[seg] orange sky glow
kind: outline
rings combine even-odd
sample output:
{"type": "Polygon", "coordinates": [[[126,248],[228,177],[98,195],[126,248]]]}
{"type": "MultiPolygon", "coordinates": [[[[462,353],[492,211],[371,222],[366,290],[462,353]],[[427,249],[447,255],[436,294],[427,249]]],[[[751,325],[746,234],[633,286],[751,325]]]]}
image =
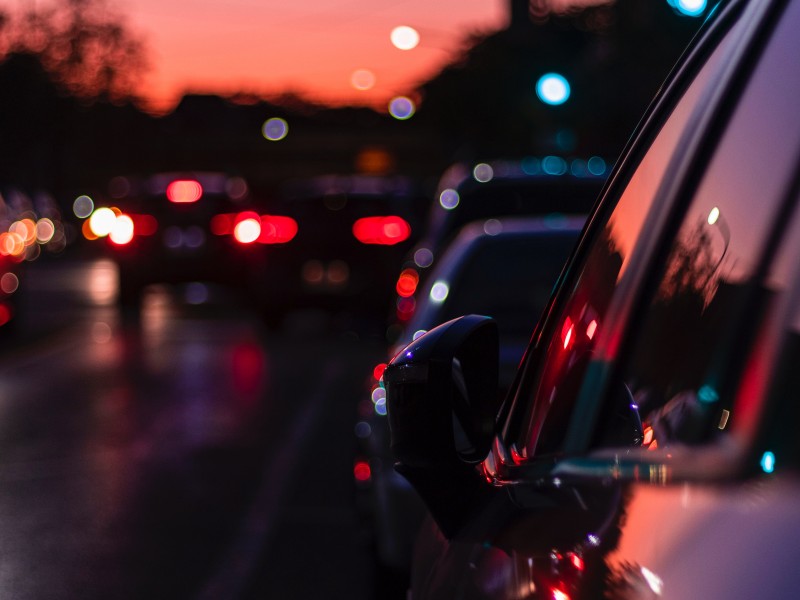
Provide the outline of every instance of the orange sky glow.
{"type": "Polygon", "coordinates": [[[123,14],[130,28],[143,39],[148,51],[149,68],[140,92],[153,112],[168,112],[185,92],[231,94],[240,91],[262,96],[291,91],[320,103],[383,106],[395,95],[411,93],[416,86],[436,74],[459,51],[470,32],[489,33],[505,27],[508,21],[508,1],[504,0],[302,0],[290,3],[283,0],[139,0],[109,0],[109,5],[123,14]],[[414,27],[420,34],[420,44],[412,50],[397,50],[390,41],[391,30],[400,24],[414,27]],[[365,68],[375,75],[375,86],[365,90],[356,89],[351,82],[352,73],[365,68]]]}

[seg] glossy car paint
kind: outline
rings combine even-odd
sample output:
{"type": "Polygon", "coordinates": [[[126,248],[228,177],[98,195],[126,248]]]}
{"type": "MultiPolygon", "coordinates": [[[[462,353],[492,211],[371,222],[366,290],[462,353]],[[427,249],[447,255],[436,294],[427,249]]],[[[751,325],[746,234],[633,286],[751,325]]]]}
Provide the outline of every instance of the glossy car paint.
{"type": "MultiPolygon", "coordinates": [[[[800,588],[798,525],[800,517],[796,404],[800,283],[797,275],[800,252],[800,113],[790,108],[800,93],[800,43],[795,33],[800,25],[800,5],[789,1],[729,2],[720,7],[656,101],[616,169],[561,285],[535,332],[516,383],[499,414],[493,449],[477,469],[486,477],[482,493],[461,499],[467,516],[451,529],[429,520],[417,542],[411,588],[412,598],[677,598],[795,598],[800,588]],[[636,382],[621,379],[635,368],[642,353],[660,355],[654,340],[670,340],[675,331],[656,334],[649,324],[658,314],[657,295],[678,257],[701,262],[682,236],[695,225],[695,212],[709,217],[696,228],[707,235],[697,248],[710,251],[706,263],[718,277],[700,315],[738,316],[715,326],[707,338],[676,351],[700,358],[719,379],[677,395],[657,415],[645,414],[646,398],[636,395],[636,382]],[[617,202],[624,203],[627,192],[648,209],[638,216],[637,234],[620,252],[610,274],[587,269],[617,202]],[[676,426],[686,439],[663,433],[622,441],[602,438],[620,395],[646,424],[676,426]],[[563,317],[605,276],[615,285],[592,328],[566,327],[563,317]],[[704,200],[728,185],[732,195],[757,188],[744,221],[723,209],[732,222],[723,226],[704,200]],[[588,359],[571,381],[556,361],[559,345],[577,357],[573,333],[591,332],[588,359]],[[552,381],[562,382],[568,391],[552,389],[554,406],[567,394],[566,417],[555,415],[533,398],[552,381]],[[678,419],[703,427],[704,438],[693,438],[678,419]],[[640,165],[654,167],[655,181],[644,181],[640,165]],[[736,293],[744,302],[726,313],[736,293]],[[740,262],[723,262],[735,251],[740,262]]],[[[664,373],[678,381],[697,379],[664,365],[664,373]]],[[[725,205],[729,195],[716,193],[710,197],[725,205]]]]}

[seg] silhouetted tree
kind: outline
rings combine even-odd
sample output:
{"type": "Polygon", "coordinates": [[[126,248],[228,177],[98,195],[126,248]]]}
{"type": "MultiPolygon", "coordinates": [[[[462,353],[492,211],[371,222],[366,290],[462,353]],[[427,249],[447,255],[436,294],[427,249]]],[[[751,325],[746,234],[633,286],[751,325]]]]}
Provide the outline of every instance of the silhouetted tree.
{"type": "Polygon", "coordinates": [[[116,102],[131,100],[135,95],[136,84],[147,66],[143,43],[126,25],[124,18],[107,6],[105,0],[58,0],[48,5],[35,5],[18,13],[0,13],[0,51],[6,57],[15,54],[30,54],[36,56],[52,78],[70,94],[84,101],[102,100],[116,102]]]}

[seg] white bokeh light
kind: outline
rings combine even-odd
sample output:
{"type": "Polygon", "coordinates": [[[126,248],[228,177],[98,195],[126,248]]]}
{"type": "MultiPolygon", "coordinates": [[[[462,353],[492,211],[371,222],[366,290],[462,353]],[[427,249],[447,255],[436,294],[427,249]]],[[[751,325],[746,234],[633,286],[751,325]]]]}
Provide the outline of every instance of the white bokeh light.
{"type": "Polygon", "coordinates": [[[390,35],[391,43],[397,48],[401,50],[410,50],[416,47],[420,41],[419,33],[413,28],[409,26],[398,26],[393,29],[390,35]]]}

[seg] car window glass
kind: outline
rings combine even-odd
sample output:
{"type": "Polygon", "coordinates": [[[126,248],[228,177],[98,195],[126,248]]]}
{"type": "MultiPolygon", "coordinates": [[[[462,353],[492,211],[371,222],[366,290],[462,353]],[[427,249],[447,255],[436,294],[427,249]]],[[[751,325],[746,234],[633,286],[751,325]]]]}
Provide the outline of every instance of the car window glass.
{"type": "MultiPolygon", "coordinates": [[[[736,420],[737,414],[731,411],[733,389],[726,384],[726,371],[740,372],[736,361],[743,357],[742,343],[756,320],[753,302],[761,285],[758,267],[774,229],[794,167],[800,140],[800,128],[795,117],[796,99],[800,94],[800,75],[784,66],[792,62],[797,46],[788,24],[793,20],[784,19],[748,84],[693,199],[668,254],[662,276],[642,323],[635,328],[636,338],[629,352],[623,380],[632,395],[643,425],[643,444],[650,448],[701,442],[717,430],[722,418],[727,424],[736,420]],[[754,152],[753,139],[770,140],[770,152],[754,152]]],[[[631,438],[619,429],[631,426],[620,414],[627,408],[607,406],[597,442],[601,447],[631,438]]]]}
{"type": "Polygon", "coordinates": [[[527,341],[532,329],[530,313],[540,314],[550,294],[564,263],[567,259],[576,239],[576,233],[559,234],[552,232],[535,236],[509,236],[495,241],[490,236],[484,245],[477,250],[453,282],[456,293],[449,296],[442,317],[442,322],[464,314],[475,313],[491,316],[497,321],[501,337],[525,335],[527,341]]]}
{"type": "Polygon", "coordinates": [[[534,397],[522,439],[512,445],[511,451],[515,460],[523,461],[532,456],[557,451],[564,437],[567,421],[593,349],[593,344],[615,291],[623,280],[631,253],[640,236],[645,218],[653,202],[679,140],[683,134],[694,107],[718,70],[724,53],[723,45],[717,48],[678,102],[625,187],[605,226],[596,234],[575,282],[572,293],[562,305],[555,322],[550,322],[551,336],[533,391],[534,397]]]}
{"type": "MultiPolygon", "coordinates": [[[[783,319],[779,347],[771,365],[754,364],[747,369],[758,375],[774,364],[774,370],[770,376],[756,377],[760,381],[766,380],[770,382],[769,399],[772,414],[764,442],[765,455],[775,458],[773,467],[780,469],[786,466],[797,468],[800,463],[800,438],[797,434],[797,425],[800,420],[800,367],[800,280],[800,266],[798,260],[800,253],[800,200],[797,200],[792,225],[784,236],[784,243],[768,278],[767,290],[776,300],[784,294],[788,296],[783,303],[788,309],[783,319]],[[792,289],[791,294],[785,293],[792,289]]],[[[750,411],[750,395],[741,394],[735,405],[736,413],[750,411]]],[[[754,362],[761,358],[756,356],[754,362]]]]}

